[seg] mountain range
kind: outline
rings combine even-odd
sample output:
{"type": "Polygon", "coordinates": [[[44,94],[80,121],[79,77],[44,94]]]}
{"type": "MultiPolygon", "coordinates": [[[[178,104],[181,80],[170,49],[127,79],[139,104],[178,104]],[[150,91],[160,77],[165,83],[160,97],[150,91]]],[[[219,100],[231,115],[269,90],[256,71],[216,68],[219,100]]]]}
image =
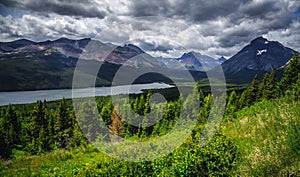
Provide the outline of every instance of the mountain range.
{"type": "MultiPolygon", "coordinates": [[[[73,73],[79,58],[87,63],[100,62],[104,64],[99,72],[96,82],[96,86],[107,86],[111,84],[115,74],[121,66],[126,68],[127,73],[125,77],[135,77],[137,70],[150,73],[154,70],[161,71],[174,75],[183,81],[185,80],[180,76],[187,68],[196,80],[202,79],[206,77],[205,71],[214,71],[214,67],[221,65],[228,80],[241,80],[247,83],[256,74],[261,75],[272,70],[272,68],[279,69],[283,68],[297,51],[286,47],[276,41],[269,41],[261,36],[252,41],[229,59],[222,57],[218,59],[192,51],[185,53],[180,58],[173,58],[153,57],[135,45],[127,44],[123,46],[119,46],[109,43],[105,43],[87,38],[77,40],[73,40],[66,38],[62,38],[52,41],[35,42],[25,39],[18,40],[10,42],[0,42],[0,64],[1,68],[0,73],[0,91],[46,89],[71,88],[72,83],[73,73]]],[[[134,82],[138,83],[159,82],[171,82],[167,77],[153,73],[145,77],[141,77],[134,82]]],[[[87,71],[83,72],[87,75],[92,74],[87,71]]]]}
{"type": "Polygon", "coordinates": [[[195,52],[191,51],[193,52],[184,53],[181,57],[177,58],[168,58],[158,57],[157,59],[163,62],[168,68],[173,69],[186,69],[196,71],[207,71],[212,69],[226,61],[227,60],[223,57],[222,57],[218,59],[217,60],[209,56],[200,54],[200,53],[195,52]]]}

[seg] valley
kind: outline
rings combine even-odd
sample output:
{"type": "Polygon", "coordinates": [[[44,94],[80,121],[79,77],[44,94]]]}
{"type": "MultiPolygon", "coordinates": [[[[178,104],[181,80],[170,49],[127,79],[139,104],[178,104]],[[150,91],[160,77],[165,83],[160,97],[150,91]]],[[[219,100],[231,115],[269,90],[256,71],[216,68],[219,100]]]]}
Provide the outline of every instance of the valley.
{"type": "Polygon", "coordinates": [[[59,0],[0,0],[0,177],[30,176],[61,177],[127,176],[190,177],[296,177],[300,176],[300,0],[250,0],[246,1],[168,0],[140,1],[120,0],[115,1],[87,0],[83,1],[59,0]]]}

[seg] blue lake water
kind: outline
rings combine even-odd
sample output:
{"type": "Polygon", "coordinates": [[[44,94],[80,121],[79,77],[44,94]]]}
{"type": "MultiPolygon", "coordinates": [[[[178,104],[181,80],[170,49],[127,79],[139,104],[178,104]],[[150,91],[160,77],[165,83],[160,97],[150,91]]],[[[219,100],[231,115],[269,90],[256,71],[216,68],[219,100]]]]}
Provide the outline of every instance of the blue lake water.
{"type": "Polygon", "coordinates": [[[63,97],[68,98],[88,97],[97,96],[107,96],[111,95],[130,94],[136,94],[143,93],[142,89],[143,90],[152,89],[160,89],[171,88],[175,86],[162,83],[152,83],[150,84],[140,84],[128,85],[108,87],[84,88],[86,89],[66,89],[48,90],[26,91],[3,92],[0,92],[0,106],[4,105],[13,104],[18,104],[33,103],[39,100],[44,100],[48,101],[59,100],[63,98],[63,97]]]}

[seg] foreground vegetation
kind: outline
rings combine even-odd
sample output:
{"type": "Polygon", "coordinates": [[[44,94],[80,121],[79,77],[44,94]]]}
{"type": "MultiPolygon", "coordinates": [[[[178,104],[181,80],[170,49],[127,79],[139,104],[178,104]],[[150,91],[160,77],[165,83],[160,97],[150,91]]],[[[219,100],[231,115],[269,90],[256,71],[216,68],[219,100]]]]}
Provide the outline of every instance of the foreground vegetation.
{"type": "MultiPolygon", "coordinates": [[[[299,56],[295,56],[287,68],[280,82],[276,82],[275,71],[265,76],[261,83],[256,76],[251,84],[241,95],[231,92],[227,99],[225,114],[222,124],[215,136],[203,147],[199,147],[199,140],[210,111],[212,96],[199,91],[197,96],[195,90],[191,96],[183,97],[179,95],[177,99],[169,101],[164,112],[160,103],[154,105],[159,114],[153,118],[162,117],[155,125],[146,128],[142,125],[134,126],[128,124],[122,119],[134,116],[128,112],[124,115],[120,115],[118,110],[127,110],[132,109],[140,115],[147,115],[150,107],[148,103],[151,93],[133,99],[123,107],[114,106],[108,97],[101,97],[96,100],[97,104],[96,110],[90,108],[89,103],[82,102],[83,112],[75,113],[70,103],[64,99],[58,104],[38,101],[35,105],[8,106],[1,109],[1,155],[3,159],[0,168],[0,176],[114,176],[300,176],[300,170],[300,108],[300,74],[299,56]],[[148,141],[154,140],[168,133],[177,124],[179,112],[181,106],[193,112],[196,98],[199,102],[200,111],[196,113],[198,118],[198,122],[192,133],[183,144],[170,154],[164,157],[155,160],[142,162],[129,162],[112,158],[98,150],[86,140],[98,141],[99,135],[92,125],[100,125],[96,122],[80,128],[75,118],[79,113],[83,121],[89,120],[86,116],[88,112],[99,112],[106,125],[111,133],[101,137],[109,142],[113,140],[110,135],[116,134],[126,139],[148,141]],[[89,132],[84,137],[82,131],[89,132]]],[[[172,133],[173,138],[180,137],[180,131],[172,133]]],[[[159,144],[153,148],[159,153],[159,149],[164,144],[159,144]]],[[[192,115],[183,115],[187,122],[192,115]]],[[[135,150],[129,148],[120,151],[129,152],[135,150]]],[[[141,123],[147,123],[150,119],[146,117],[141,123]]]]}
{"type": "Polygon", "coordinates": [[[20,175],[25,176],[37,175],[56,176],[95,176],[116,175],[125,176],[147,175],[176,176],[180,175],[187,176],[203,174],[203,176],[209,174],[212,176],[216,175],[263,176],[296,176],[300,175],[300,135],[300,118],[299,102],[290,102],[290,100],[282,99],[277,101],[263,101],[237,112],[237,117],[234,121],[223,123],[219,135],[204,148],[200,148],[194,143],[189,140],[177,149],[170,155],[151,162],[138,163],[128,162],[117,160],[106,155],[99,151],[91,145],[77,147],[69,150],[65,149],[59,149],[49,153],[42,154],[38,156],[28,156],[20,151],[14,151],[15,159],[2,162],[0,176],[16,176],[20,175]]]}

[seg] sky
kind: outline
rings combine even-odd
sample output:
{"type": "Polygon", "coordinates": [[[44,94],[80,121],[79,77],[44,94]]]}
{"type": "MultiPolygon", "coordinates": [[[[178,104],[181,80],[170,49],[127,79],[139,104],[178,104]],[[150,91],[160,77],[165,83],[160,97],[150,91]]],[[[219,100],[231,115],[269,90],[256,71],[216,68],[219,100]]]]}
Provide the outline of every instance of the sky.
{"type": "Polygon", "coordinates": [[[175,0],[0,0],[0,41],[5,42],[24,38],[36,41],[54,40],[63,37],[73,39],[90,38],[119,45],[131,43],[137,45],[147,52],[154,56],[177,57],[185,52],[194,51],[217,58],[221,56],[230,57],[239,51],[252,40],[261,35],[271,41],[279,41],[284,45],[300,52],[300,0],[175,0]]]}

